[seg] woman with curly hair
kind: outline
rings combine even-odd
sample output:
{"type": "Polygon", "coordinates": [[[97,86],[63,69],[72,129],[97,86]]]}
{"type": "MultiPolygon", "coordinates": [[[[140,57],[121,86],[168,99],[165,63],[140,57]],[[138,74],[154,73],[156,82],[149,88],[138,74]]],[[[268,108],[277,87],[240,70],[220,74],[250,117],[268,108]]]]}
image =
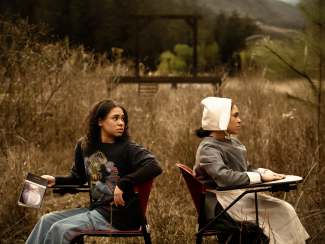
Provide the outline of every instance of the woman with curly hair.
{"type": "Polygon", "coordinates": [[[101,230],[110,231],[139,229],[140,225],[136,216],[135,196],[132,188],[137,184],[151,180],[163,172],[156,158],[149,152],[142,147],[131,140],[128,131],[128,116],[126,111],[121,105],[114,101],[110,100],[104,100],[97,103],[91,110],[84,123],[84,127],[85,135],[76,144],[73,163],[69,175],[63,176],[56,176],[42,175],[49,181],[47,186],[58,185],[75,185],[84,184],[88,182],[93,200],[90,207],[85,207],[53,213],[47,214],[42,217],[37,224],[26,242],[27,244],[60,243],[69,243],[74,234],[81,231],[94,231],[101,230]]]}

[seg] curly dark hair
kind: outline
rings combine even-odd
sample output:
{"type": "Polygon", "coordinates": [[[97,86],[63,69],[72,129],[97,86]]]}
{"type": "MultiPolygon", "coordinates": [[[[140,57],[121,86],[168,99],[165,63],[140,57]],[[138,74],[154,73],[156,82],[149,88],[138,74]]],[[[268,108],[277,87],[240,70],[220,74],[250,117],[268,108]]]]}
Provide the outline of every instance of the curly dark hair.
{"type": "Polygon", "coordinates": [[[83,123],[84,139],[81,145],[82,150],[85,151],[89,149],[93,144],[95,142],[99,140],[100,132],[101,128],[98,124],[98,119],[104,120],[111,110],[117,107],[122,108],[124,115],[124,122],[125,124],[124,131],[121,137],[117,138],[117,140],[124,140],[126,141],[131,139],[128,130],[128,115],[125,109],[118,103],[112,100],[103,100],[96,103],[93,107],[83,123]]]}

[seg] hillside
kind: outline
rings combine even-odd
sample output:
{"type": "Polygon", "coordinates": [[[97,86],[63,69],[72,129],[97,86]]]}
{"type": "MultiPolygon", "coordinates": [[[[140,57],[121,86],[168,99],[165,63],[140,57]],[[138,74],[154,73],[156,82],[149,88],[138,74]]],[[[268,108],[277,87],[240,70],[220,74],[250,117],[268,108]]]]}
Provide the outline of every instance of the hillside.
{"type": "Polygon", "coordinates": [[[290,29],[293,28],[295,29],[304,26],[305,22],[303,16],[297,6],[292,5],[282,2],[275,0],[198,0],[199,4],[204,6],[211,10],[214,13],[218,13],[222,11],[229,13],[236,10],[240,15],[249,15],[253,19],[257,21],[262,22],[264,25],[273,26],[290,29]]]}

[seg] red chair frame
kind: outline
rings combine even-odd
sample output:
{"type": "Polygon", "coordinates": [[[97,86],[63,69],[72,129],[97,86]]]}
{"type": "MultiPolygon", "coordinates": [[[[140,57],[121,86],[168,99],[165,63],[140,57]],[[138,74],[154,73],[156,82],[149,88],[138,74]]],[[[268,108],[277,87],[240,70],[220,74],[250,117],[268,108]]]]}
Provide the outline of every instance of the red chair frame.
{"type": "MultiPolygon", "coordinates": [[[[204,208],[205,203],[206,187],[193,175],[193,171],[185,165],[177,164],[181,172],[189,190],[196,209],[198,216],[198,223],[196,228],[196,232],[197,232],[204,227],[203,222],[204,208]]],[[[232,233],[230,232],[221,231],[215,230],[204,230],[201,235],[197,235],[197,239],[196,243],[201,243],[202,241],[203,236],[224,235],[228,235],[232,233]]]]}
{"type": "MultiPolygon", "coordinates": [[[[71,244],[83,244],[84,236],[94,236],[117,237],[130,237],[143,236],[144,238],[145,244],[151,244],[149,225],[147,225],[146,218],[145,216],[149,197],[153,182],[153,178],[152,180],[139,184],[134,187],[135,196],[136,198],[136,202],[138,210],[141,228],[139,230],[121,231],[81,231],[75,234],[70,241],[71,244]]],[[[89,186],[73,186],[55,185],[51,188],[61,188],[58,190],[54,189],[53,192],[55,193],[59,193],[62,195],[66,193],[70,193],[74,194],[77,192],[82,192],[89,191],[89,187],[87,190],[80,190],[76,188],[85,188],[89,186]]]]}
{"type": "MultiPolygon", "coordinates": [[[[261,192],[265,191],[274,192],[283,191],[288,192],[291,190],[297,189],[297,183],[302,181],[286,182],[282,184],[275,184],[271,183],[257,184],[246,186],[241,187],[236,189],[242,189],[256,187],[263,187],[263,189],[257,189],[249,190],[245,191],[226,208],[220,213],[214,219],[204,226],[203,220],[206,190],[205,186],[193,175],[193,171],[186,166],[185,165],[177,164],[184,178],[191,195],[197,211],[198,215],[198,223],[196,232],[197,240],[197,244],[202,243],[202,236],[223,235],[230,235],[234,232],[221,231],[217,230],[205,230],[213,221],[215,221],[238,201],[244,196],[249,193],[255,193],[255,200],[256,220],[256,224],[258,227],[258,211],[257,192],[261,192]]],[[[218,191],[223,191],[228,189],[217,188],[218,191]]]]}

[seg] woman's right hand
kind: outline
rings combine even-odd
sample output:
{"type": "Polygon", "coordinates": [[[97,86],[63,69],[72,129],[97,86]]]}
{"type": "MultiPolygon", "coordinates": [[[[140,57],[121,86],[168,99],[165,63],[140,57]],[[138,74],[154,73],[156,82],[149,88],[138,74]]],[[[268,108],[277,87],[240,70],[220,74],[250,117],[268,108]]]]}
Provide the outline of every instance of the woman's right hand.
{"type": "Polygon", "coordinates": [[[262,174],[261,177],[262,177],[262,181],[269,181],[278,180],[285,179],[286,177],[285,175],[273,173],[271,174],[262,174]]]}
{"type": "Polygon", "coordinates": [[[55,177],[48,175],[43,175],[40,177],[47,179],[48,181],[47,187],[51,187],[51,186],[55,185],[56,182],[55,177]]]}

